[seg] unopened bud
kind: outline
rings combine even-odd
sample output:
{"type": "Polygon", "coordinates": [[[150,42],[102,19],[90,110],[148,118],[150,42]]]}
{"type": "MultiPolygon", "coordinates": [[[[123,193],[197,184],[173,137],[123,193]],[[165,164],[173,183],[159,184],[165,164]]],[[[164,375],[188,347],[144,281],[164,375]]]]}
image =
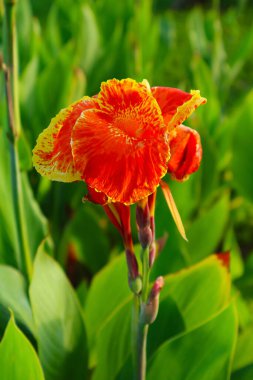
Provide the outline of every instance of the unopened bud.
{"type": "Polygon", "coordinates": [[[153,286],[148,299],[147,303],[142,305],[141,310],[141,320],[143,324],[152,324],[155,320],[157,316],[159,307],[159,300],[160,292],[164,285],[164,280],[162,276],[161,276],[156,279],[156,280],[153,286]]]}
{"type": "Polygon", "coordinates": [[[139,205],[137,205],[136,210],[136,221],[138,228],[142,229],[148,226],[150,226],[150,220],[149,207],[147,202],[146,205],[143,207],[142,207],[139,205]]]}
{"type": "Polygon", "coordinates": [[[138,277],[139,273],[138,269],[138,265],[137,260],[133,252],[128,248],[125,250],[127,263],[128,267],[129,277],[132,281],[133,280],[138,277]]]}
{"type": "Polygon", "coordinates": [[[140,276],[139,275],[134,279],[129,278],[129,284],[130,288],[134,294],[138,295],[138,293],[139,295],[142,289],[142,280],[140,276]]]}
{"type": "Polygon", "coordinates": [[[140,243],[143,249],[144,249],[150,246],[152,242],[153,238],[153,236],[151,228],[148,225],[147,227],[141,228],[139,230],[138,235],[140,243]]]}

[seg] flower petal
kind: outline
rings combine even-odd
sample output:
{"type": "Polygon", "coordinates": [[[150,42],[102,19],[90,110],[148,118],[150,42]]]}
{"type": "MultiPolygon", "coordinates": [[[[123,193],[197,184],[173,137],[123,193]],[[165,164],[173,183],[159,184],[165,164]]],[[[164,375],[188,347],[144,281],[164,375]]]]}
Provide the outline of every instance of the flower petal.
{"type": "Polygon", "coordinates": [[[71,135],[73,126],[80,115],[83,111],[93,106],[93,100],[88,97],[85,97],[66,108],[61,110],[56,117],[52,119],[50,125],[38,137],[36,146],[33,150],[33,163],[37,171],[42,175],[47,177],[52,180],[66,182],[70,182],[80,180],[82,176],[75,170],[71,148],[71,135]]]}
{"type": "Polygon", "coordinates": [[[87,196],[86,194],[83,198],[84,203],[85,201],[89,201],[95,204],[106,205],[108,202],[108,197],[103,192],[99,192],[89,186],[87,186],[87,196]]]}
{"type": "Polygon", "coordinates": [[[184,240],[188,241],[187,237],[186,236],[184,227],[179,213],[175,202],[169,187],[167,183],[161,180],[160,182],[161,188],[163,192],[165,199],[172,215],[174,221],[180,233],[184,240]]]}
{"type": "Polygon", "coordinates": [[[186,180],[190,174],[198,170],[202,157],[202,150],[200,138],[198,132],[186,126],[181,125],[171,132],[169,144],[170,145],[171,157],[168,164],[168,171],[174,179],[181,181],[186,180]]]}
{"type": "Polygon", "coordinates": [[[206,103],[206,99],[201,97],[199,91],[193,90],[189,93],[183,91],[179,89],[167,87],[154,87],[151,89],[153,95],[157,101],[160,107],[166,124],[169,130],[183,123],[192,113],[199,105],[206,103]]]}
{"type": "Polygon", "coordinates": [[[159,108],[151,93],[144,85],[128,79],[120,81],[114,79],[103,84],[97,99],[99,109],[88,110],[82,113],[75,125],[72,135],[72,151],[76,168],[81,174],[83,180],[90,186],[98,191],[104,192],[108,196],[110,201],[128,204],[134,203],[154,192],[159,183],[160,178],[166,174],[169,151],[167,133],[163,125],[163,119],[159,108]]]}

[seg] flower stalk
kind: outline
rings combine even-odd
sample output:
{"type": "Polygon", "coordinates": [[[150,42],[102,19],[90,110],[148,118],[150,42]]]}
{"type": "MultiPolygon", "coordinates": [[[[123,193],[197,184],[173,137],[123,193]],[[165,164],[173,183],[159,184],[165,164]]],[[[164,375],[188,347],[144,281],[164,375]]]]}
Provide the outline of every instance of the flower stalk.
{"type": "Polygon", "coordinates": [[[18,140],[21,132],[20,114],[19,107],[18,78],[18,62],[16,28],[16,0],[4,0],[4,7],[3,41],[4,53],[4,57],[3,68],[5,76],[5,84],[7,101],[9,130],[8,134],[10,142],[11,170],[13,201],[14,209],[17,225],[17,229],[19,244],[19,250],[17,259],[18,265],[26,274],[28,279],[31,279],[32,269],[32,263],[28,238],[27,226],[25,218],[25,212],[23,203],[23,199],[21,175],[19,167],[18,140]]]}
{"type": "Polygon", "coordinates": [[[139,240],[142,247],[141,255],[142,271],[142,289],[140,293],[134,296],[132,325],[133,357],[134,380],[146,380],[146,360],[147,340],[149,325],[155,321],[158,312],[159,304],[159,295],[164,283],[162,277],[158,277],[150,292],[149,289],[149,280],[150,272],[155,256],[155,244],[154,240],[155,236],[154,210],[155,206],[155,195],[151,194],[152,199],[147,199],[138,203],[136,210],[136,220],[138,231],[139,240]]]}

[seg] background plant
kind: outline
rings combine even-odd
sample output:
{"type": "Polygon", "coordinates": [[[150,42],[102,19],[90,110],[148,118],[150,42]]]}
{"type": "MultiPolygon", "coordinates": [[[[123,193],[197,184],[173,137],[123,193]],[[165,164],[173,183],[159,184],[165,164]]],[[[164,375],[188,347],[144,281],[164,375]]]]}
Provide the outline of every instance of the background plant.
{"type": "MultiPolygon", "coordinates": [[[[199,131],[202,137],[204,156],[200,171],[183,184],[169,183],[184,222],[189,243],[182,241],[167,212],[163,212],[165,205],[160,193],[157,202],[157,237],[169,233],[168,240],[152,272],[153,279],[159,274],[166,275],[166,284],[161,296],[161,306],[158,318],[150,330],[149,347],[148,378],[167,379],[172,372],[175,379],[205,379],[251,380],[253,374],[252,267],[253,188],[252,169],[253,156],[251,142],[253,138],[252,87],[253,78],[252,61],[253,46],[252,7],[249,2],[216,2],[186,9],[177,2],[147,1],[80,1],[76,3],[60,0],[40,2],[24,0],[17,3],[20,97],[22,134],[18,144],[25,216],[29,239],[29,250],[33,259],[37,251],[31,286],[26,279],[12,197],[11,166],[7,133],[6,101],[4,93],[4,75],[0,77],[0,111],[1,115],[0,140],[0,330],[4,333],[11,309],[14,315],[0,346],[0,374],[9,369],[7,357],[14,349],[17,360],[23,360],[25,371],[32,371],[36,380],[42,378],[41,365],[46,379],[67,379],[71,374],[74,379],[127,379],[130,360],[129,332],[130,324],[130,295],[127,287],[125,262],[119,254],[122,248],[120,238],[99,208],[79,202],[86,191],[83,184],[66,185],[41,179],[31,168],[31,151],[37,136],[59,109],[86,94],[98,93],[100,81],[110,78],[132,77],[137,80],[148,79],[152,85],[176,86],[183,89],[198,88],[209,102],[190,119],[191,125],[199,131]],[[232,302],[227,271],[211,253],[230,249],[231,253],[232,302]],[[75,290],[68,283],[66,273],[74,285],[75,290]],[[86,372],[88,357],[90,370],[86,372]]],[[[28,377],[19,366],[16,379],[28,377]]]]}

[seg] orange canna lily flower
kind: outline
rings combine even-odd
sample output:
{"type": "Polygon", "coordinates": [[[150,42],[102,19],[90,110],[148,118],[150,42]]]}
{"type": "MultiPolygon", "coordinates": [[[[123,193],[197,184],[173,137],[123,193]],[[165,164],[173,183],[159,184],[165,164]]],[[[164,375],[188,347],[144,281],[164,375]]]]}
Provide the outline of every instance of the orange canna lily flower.
{"type": "Polygon", "coordinates": [[[53,118],[48,128],[43,131],[38,138],[37,143],[33,151],[33,163],[38,172],[52,180],[67,182],[82,180],[88,185],[89,191],[86,199],[90,200],[103,205],[107,203],[123,203],[127,205],[133,204],[155,192],[163,176],[168,172],[177,180],[184,180],[192,173],[198,169],[201,159],[201,146],[199,136],[197,132],[181,125],[199,105],[203,104],[207,101],[199,95],[199,91],[192,91],[187,93],[178,89],[163,87],[157,87],[151,88],[145,79],[141,84],[131,79],[117,80],[113,79],[102,83],[100,93],[94,97],[85,97],[59,112],[57,116],[53,118]]]}

